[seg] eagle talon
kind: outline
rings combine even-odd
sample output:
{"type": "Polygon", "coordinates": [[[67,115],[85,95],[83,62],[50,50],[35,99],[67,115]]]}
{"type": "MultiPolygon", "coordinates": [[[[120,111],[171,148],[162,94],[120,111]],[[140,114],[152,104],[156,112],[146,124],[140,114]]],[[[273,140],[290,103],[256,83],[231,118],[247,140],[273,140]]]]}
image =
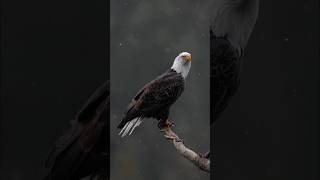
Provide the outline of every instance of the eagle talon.
{"type": "Polygon", "coordinates": [[[168,135],[164,135],[165,138],[169,140],[175,140],[175,137],[173,136],[168,135]]]}
{"type": "Polygon", "coordinates": [[[167,120],[165,122],[161,122],[161,120],[158,124],[158,128],[159,128],[162,133],[163,131],[163,129],[168,128],[170,128],[174,126],[174,123],[167,120]]]}
{"type": "Polygon", "coordinates": [[[171,124],[171,127],[174,127],[175,125],[175,123],[173,121],[171,124]]]}
{"type": "Polygon", "coordinates": [[[168,127],[174,127],[175,126],[174,122],[167,121],[166,124],[168,127]]]}
{"type": "Polygon", "coordinates": [[[168,120],[164,122],[164,126],[169,127],[173,127],[174,125],[174,123],[169,121],[170,120],[168,120]]]}

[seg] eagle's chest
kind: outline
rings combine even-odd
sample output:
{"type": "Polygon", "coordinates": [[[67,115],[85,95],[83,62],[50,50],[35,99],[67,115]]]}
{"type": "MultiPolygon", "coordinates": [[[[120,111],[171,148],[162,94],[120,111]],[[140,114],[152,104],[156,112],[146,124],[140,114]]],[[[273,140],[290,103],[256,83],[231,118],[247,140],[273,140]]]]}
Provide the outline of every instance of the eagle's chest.
{"type": "Polygon", "coordinates": [[[152,94],[152,95],[156,102],[161,104],[165,106],[166,105],[172,105],[181,95],[185,87],[185,83],[183,79],[178,78],[178,79],[173,80],[169,80],[169,81],[163,84],[163,86],[159,87],[158,86],[159,90],[152,94]]]}

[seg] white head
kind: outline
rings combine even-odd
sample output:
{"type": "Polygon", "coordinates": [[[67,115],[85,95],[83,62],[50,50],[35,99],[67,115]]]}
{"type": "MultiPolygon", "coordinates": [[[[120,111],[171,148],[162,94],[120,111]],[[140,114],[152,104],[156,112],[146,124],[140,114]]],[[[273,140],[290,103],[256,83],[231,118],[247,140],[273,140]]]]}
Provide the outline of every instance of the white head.
{"type": "Polygon", "coordinates": [[[185,78],[186,78],[188,74],[191,67],[191,62],[192,58],[190,53],[186,52],[182,52],[176,57],[172,66],[171,69],[175,70],[177,73],[181,73],[181,75],[185,78]]]}

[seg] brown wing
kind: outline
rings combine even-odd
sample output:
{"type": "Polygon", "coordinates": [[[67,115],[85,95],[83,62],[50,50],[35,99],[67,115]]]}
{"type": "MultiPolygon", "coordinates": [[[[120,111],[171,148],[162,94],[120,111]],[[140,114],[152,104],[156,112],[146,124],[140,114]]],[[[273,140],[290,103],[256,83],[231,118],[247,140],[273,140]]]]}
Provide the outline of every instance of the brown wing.
{"type": "Polygon", "coordinates": [[[168,115],[168,110],[170,106],[175,102],[182,93],[184,89],[184,81],[183,77],[179,74],[172,70],[169,71],[147,84],[140,90],[132,100],[128,107],[123,119],[122,120],[117,128],[122,128],[128,122],[137,117],[152,117],[158,119],[168,115]]]}

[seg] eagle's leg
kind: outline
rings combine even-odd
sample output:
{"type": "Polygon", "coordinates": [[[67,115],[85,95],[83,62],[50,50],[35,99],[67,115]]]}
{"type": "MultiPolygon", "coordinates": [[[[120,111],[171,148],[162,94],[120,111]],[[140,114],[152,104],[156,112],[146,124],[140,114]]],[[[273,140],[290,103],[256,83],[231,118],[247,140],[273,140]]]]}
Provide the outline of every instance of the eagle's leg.
{"type": "Polygon", "coordinates": [[[173,140],[177,142],[183,142],[171,129],[171,128],[173,125],[172,121],[171,123],[168,119],[164,121],[159,121],[158,126],[160,129],[160,131],[165,133],[164,137],[170,140],[173,140]]]}
{"type": "Polygon", "coordinates": [[[173,123],[168,120],[160,120],[158,123],[158,129],[159,127],[160,131],[164,131],[165,128],[170,128],[175,125],[173,124],[175,123],[173,123]]]}

